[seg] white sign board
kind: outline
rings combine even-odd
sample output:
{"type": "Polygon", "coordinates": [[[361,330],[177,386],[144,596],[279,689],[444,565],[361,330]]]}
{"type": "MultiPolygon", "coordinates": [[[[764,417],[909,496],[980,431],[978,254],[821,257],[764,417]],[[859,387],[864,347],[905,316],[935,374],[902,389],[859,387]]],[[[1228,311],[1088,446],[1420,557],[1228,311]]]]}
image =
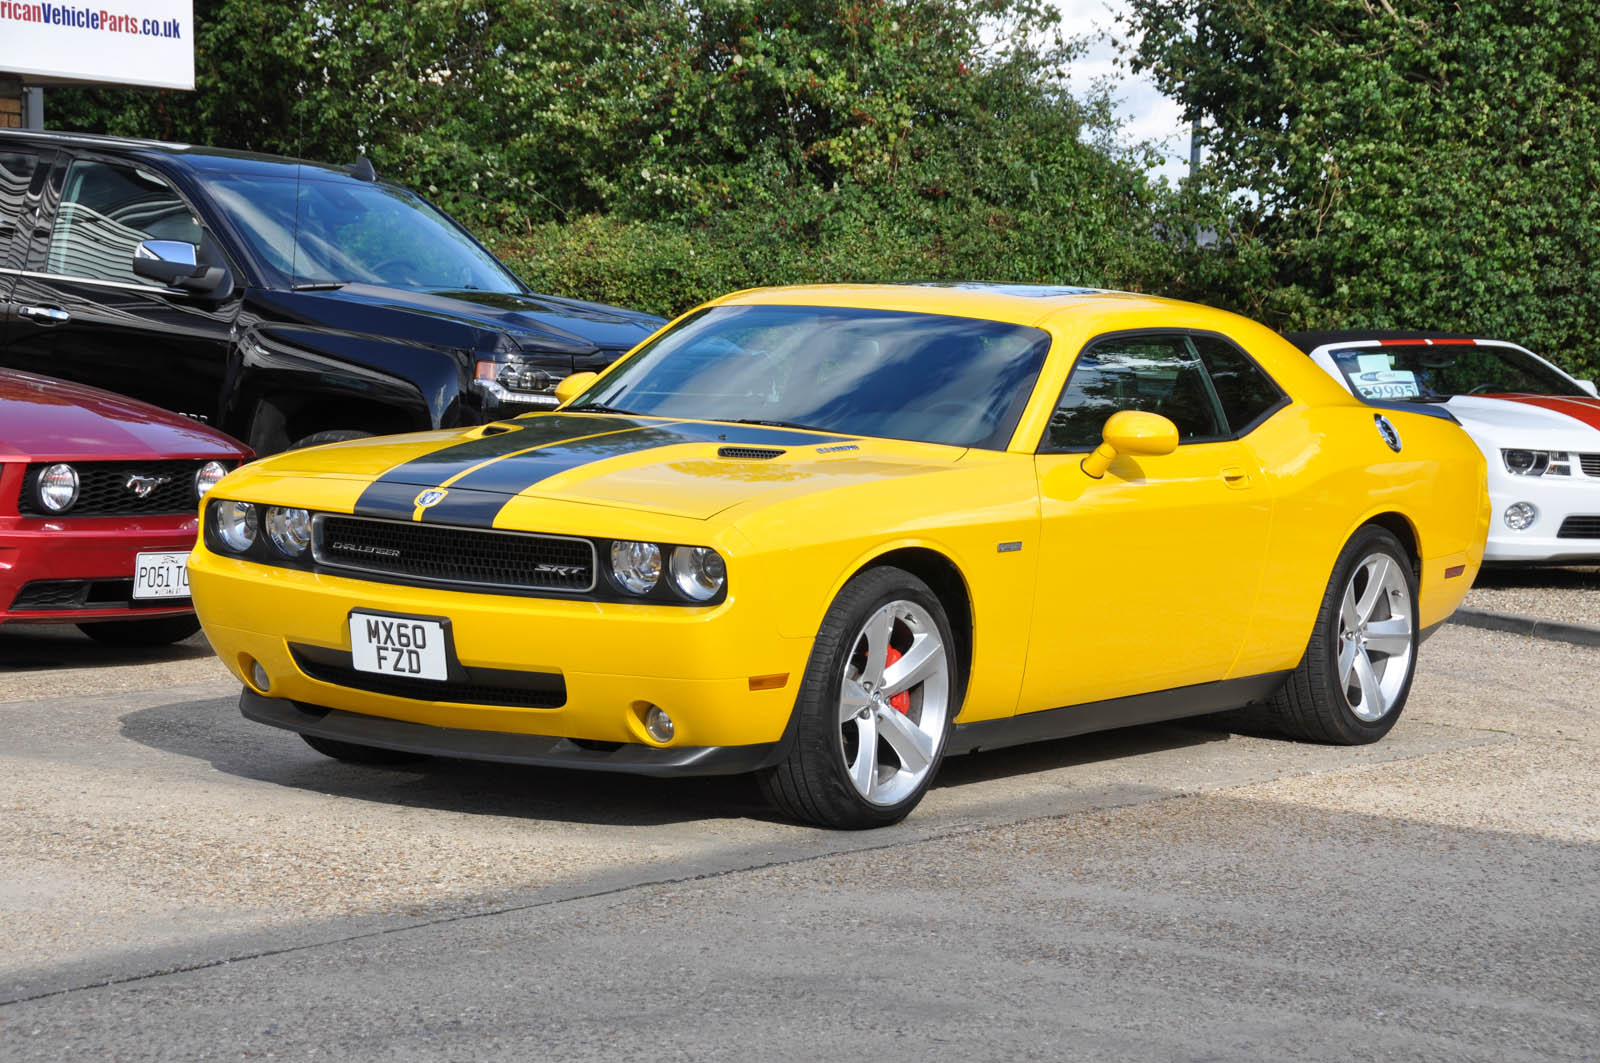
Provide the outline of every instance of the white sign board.
{"type": "Polygon", "coordinates": [[[0,0],[0,72],[43,81],[60,80],[185,89],[194,89],[194,24],[192,0],[0,0]]]}

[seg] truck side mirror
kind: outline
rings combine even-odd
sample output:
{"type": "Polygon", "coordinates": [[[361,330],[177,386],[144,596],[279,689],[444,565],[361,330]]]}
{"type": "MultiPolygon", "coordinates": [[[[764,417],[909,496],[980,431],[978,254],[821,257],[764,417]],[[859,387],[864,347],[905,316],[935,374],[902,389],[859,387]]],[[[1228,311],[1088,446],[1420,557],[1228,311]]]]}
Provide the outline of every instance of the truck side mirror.
{"type": "Polygon", "coordinates": [[[175,287],[198,294],[223,298],[227,294],[222,289],[226,288],[231,291],[231,281],[227,267],[201,264],[199,260],[199,249],[195,244],[177,240],[148,240],[137,243],[132,260],[132,271],[138,276],[157,281],[169,287],[175,287]]]}

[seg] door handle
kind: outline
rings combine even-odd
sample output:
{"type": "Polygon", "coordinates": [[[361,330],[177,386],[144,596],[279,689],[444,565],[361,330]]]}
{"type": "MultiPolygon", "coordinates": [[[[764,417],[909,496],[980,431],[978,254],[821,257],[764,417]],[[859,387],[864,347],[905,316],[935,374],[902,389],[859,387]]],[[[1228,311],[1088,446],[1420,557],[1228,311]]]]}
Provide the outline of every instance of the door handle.
{"type": "Polygon", "coordinates": [[[1226,467],[1221,470],[1221,475],[1225,482],[1230,488],[1241,489],[1247,488],[1251,482],[1248,474],[1243,468],[1235,467],[1226,467]]]}
{"type": "Polygon", "coordinates": [[[41,324],[52,325],[64,323],[70,320],[70,314],[66,311],[57,308],[30,306],[21,306],[18,310],[18,315],[41,324]]]}

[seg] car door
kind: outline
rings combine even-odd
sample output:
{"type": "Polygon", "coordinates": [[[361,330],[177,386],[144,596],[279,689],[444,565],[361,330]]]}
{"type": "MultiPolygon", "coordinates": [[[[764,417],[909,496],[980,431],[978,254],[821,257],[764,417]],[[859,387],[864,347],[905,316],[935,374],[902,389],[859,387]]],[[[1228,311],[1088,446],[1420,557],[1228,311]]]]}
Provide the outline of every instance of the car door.
{"type": "Polygon", "coordinates": [[[1238,437],[1284,401],[1282,393],[1237,347],[1219,337],[1171,332],[1113,334],[1095,339],[1080,353],[1035,456],[1041,504],[1041,552],[1031,638],[1019,712],[1038,711],[1205,683],[1228,677],[1252,618],[1269,545],[1273,505],[1258,463],[1238,437]],[[1081,462],[1100,441],[1105,420],[1118,410],[1145,410],[1164,415],[1178,427],[1179,445],[1170,455],[1118,456],[1099,480],[1082,471],[1081,462]],[[1231,395],[1232,417],[1224,410],[1223,393],[1231,395]]]}
{"type": "Polygon", "coordinates": [[[0,350],[4,347],[18,321],[20,307],[12,301],[11,296],[26,259],[29,238],[36,224],[39,199],[48,172],[50,155],[31,148],[7,147],[0,151],[0,350]]]}
{"type": "Polygon", "coordinates": [[[143,240],[178,240],[199,244],[205,236],[198,215],[167,179],[137,162],[76,156],[58,166],[44,194],[41,217],[47,229],[31,242],[26,268],[18,275],[10,301],[20,309],[3,356],[9,366],[78,381],[124,394],[204,420],[216,416],[237,297],[220,302],[157,284],[132,272],[133,249],[143,240]]]}

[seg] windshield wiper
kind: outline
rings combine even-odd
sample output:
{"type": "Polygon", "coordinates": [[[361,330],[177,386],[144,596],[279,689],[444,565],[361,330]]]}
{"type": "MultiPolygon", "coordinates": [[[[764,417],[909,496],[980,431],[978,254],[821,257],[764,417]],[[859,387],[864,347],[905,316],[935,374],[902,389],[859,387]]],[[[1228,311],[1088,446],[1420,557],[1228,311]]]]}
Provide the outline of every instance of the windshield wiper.
{"type": "Polygon", "coordinates": [[[319,281],[292,285],[292,291],[322,291],[337,290],[353,282],[349,281],[319,281]]]}
{"type": "Polygon", "coordinates": [[[633,414],[634,411],[613,407],[602,403],[588,402],[580,405],[567,406],[563,412],[590,412],[616,414],[633,414]]]}
{"type": "Polygon", "coordinates": [[[714,418],[731,423],[794,429],[819,432],[828,432],[832,430],[810,425],[780,420],[745,418],[714,418]]]}

